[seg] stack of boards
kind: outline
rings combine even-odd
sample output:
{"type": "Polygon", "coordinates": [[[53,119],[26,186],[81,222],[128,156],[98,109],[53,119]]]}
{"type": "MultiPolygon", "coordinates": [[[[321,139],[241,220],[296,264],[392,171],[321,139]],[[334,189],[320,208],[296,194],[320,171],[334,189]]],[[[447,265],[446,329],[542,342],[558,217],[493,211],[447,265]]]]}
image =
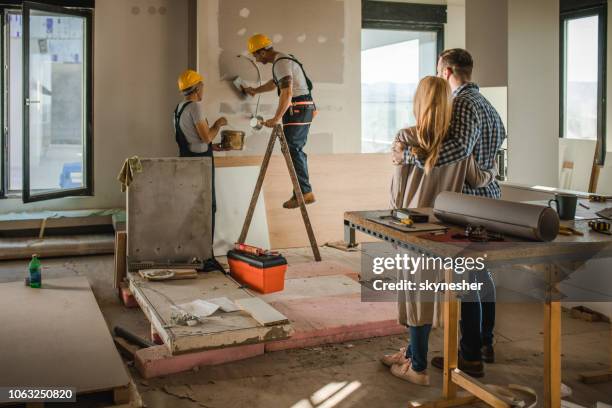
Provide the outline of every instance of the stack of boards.
{"type": "Polygon", "coordinates": [[[139,270],[139,275],[144,279],[152,281],[171,280],[196,279],[198,276],[197,270],[193,269],[147,269],[143,270],[139,270]]]}

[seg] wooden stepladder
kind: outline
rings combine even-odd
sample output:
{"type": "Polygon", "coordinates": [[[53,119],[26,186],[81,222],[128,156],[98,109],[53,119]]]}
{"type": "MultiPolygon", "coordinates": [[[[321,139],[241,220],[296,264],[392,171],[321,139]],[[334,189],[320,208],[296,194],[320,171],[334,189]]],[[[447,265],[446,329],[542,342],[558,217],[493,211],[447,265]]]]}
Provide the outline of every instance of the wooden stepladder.
{"type": "Polygon", "coordinates": [[[321,261],[320,253],[305,204],[302,192],[300,187],[295,169],[291,158],[288,145],[281,124],[277,124],[274,128],[270,137],[267,149],[262,162],[259,174],[243,226],[238,242],[245,243],[259,195],[261,191],[266,173],[276,140],[278,138],[281,148],[282,153],[285,159],[292,183],[295,196],[299,205],[306,230],[316,262],[321,261]]]}

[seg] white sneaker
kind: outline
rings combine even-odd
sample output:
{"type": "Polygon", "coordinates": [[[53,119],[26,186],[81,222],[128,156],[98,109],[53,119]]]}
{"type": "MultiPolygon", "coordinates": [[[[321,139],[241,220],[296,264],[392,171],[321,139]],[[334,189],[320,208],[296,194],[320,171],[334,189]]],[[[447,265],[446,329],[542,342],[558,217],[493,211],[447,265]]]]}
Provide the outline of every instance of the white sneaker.
{"type": "Polygon", "coordinates": [[[404,348],[401,348],[399,352],[392,354],[388,354],[383,356],[380,360],[385,366],[390,367],[395,364],[404,364],[410,362],[410,359],[409,359],[405,357],[406,350],[405,346],[404,348]]]}
{"type": "Polygon", "coordinates": [[[404,364],[395,364],[391,366],[391,373],[395,376],[401,379],[417,385],[428,386],[430,385],[429,377],[426,371],[420,372],[415,372],[410,363],[406,363],[404,364]]]}

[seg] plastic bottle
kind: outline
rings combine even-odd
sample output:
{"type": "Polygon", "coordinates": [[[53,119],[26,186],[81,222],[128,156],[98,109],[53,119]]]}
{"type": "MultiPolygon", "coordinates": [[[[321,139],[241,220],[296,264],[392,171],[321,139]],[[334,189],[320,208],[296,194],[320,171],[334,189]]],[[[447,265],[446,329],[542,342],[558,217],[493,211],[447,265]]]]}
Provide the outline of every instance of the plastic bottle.
{"type": "Polygon", "coordinates": [[[41,267],[41,263],[39,259],[37,254],[33,254],[31,262],[29,264],[29,272],[30,288],[41,288],[42,284],[41,267]]]}

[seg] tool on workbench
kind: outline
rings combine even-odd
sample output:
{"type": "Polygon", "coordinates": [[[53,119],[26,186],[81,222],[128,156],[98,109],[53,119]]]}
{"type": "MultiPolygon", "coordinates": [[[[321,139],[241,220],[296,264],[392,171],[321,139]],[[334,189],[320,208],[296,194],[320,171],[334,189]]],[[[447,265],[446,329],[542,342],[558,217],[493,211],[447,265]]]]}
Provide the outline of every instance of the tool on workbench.
{"type": "Polygon", "coordinates": [[[391,211],[391,215],[399,220],[410,219],[414,223],[429,223],[429,217],[427,214],[423,214],[413,210],[407,209],[396,209],[391,211]]]}
{"type": "Polygon", "coordinates": [[[268,250],[261,248],[241,243],[235,243],[234,250],[247,253],[258,256],[280,255],[279,252],[275,251],[268,250]]]}
{"type": "Polygon", "coordinates": [[[609,200],[612,200],[612,196],[606,196],[593,194],[589,196],[589,201],[594,202],[605,202],[609,200]]]}
{"type": "Polygon", "coordinates": [[[281,151],[285,159],[286,163],[292,183],[295,196],[300,209],[303,220],[313,253],[316,262],[321,261],[321,257],[314,233],[305,204],[303,194],[300,187],[295,169],[289,152],[289,148],[283,130],[282,124],[277,124],[274,128],[271,134],[266,152],[261,165],[259,174],[251,200],[244,223],[238,242],[242,244],[246,239],[261,190],[266,173],[273,151],[276,139],[280,141],[281,151]]]}
{"type": "Polygon", "coordinates": [[[559,233],[560,235],[571,236],[573,235],[582,236],[584,235],[584,233],[575,229],[571,227],[561,225],[559,228],[559,233]]]}
{"type": "Polygon", "coordinates": [[[588,225],[593,231],[604,234],[611,235],[612,235],[612,231],[611,225],[609,222],[605,221],[590,221],[588,225]]]}

